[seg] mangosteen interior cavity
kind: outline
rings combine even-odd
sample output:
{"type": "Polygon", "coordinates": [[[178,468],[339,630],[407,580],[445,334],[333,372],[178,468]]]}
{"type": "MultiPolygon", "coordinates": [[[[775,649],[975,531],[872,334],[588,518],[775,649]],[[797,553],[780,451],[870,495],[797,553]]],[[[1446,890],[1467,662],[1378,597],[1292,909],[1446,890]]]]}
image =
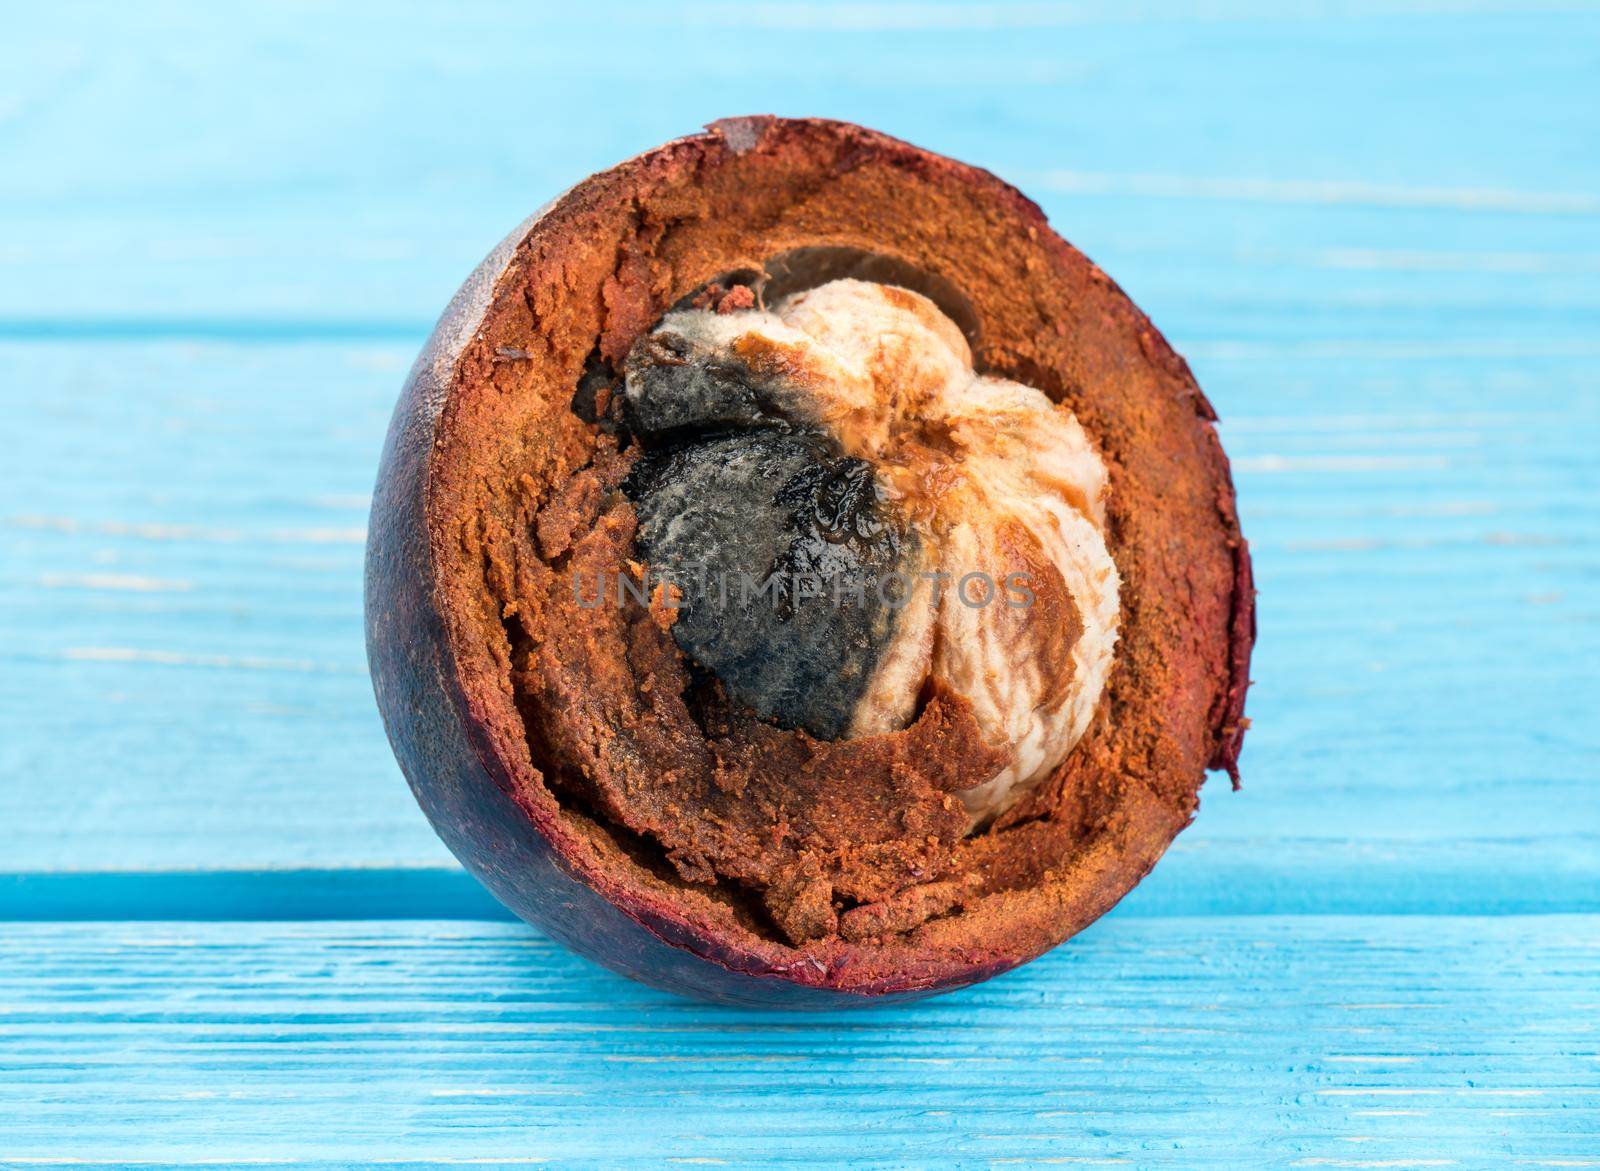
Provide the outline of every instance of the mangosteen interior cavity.
{"type": "Polygon", "coordinates": [[[366,614],[373,679],[392,744],[419,801],[453,852],[511,908],[596,960],[658,986],[713,999],[814,1009],[926,994],[979,981],[1040,954],[1103,913],[1144,875],[1193,814],[1206,767],[1236,769],[1254,617],[1249,563],[1211,410],[1185,365],[1113,282],[1051,231],[1037,207],[992,175],[847,123],[753,117],[721,123],[588,179],[516,231],[462,287],[411,374],[388,437],[369,529],[366,614]],[[965,697],[933,680],[906,727],[889,735],[830,737],[874,657],[885,615],[872,601],[812,627],[802,607],[723,621],[656,595],[647,607],[584,607],[574,585],[637,563],[711,556],[776,567],[830,563],[859,576],[902,563],[920,548],[859,463],[797,419],[779,387],[748,371],[673,363],[686,354],[635,349],[675,305],[691,304],[716,283],[766,304],[842,277],[907,288],[932,300],[966,339],[975,368],[1037,388],[1078,417],[1112,470],[1105,533],[1123,581],[1122,626],[1101,712],[1059,769],[995,822],[972,834],[959,790],[999,764],[965,697]],[[644,377],[673,382],[673,392],[631,415],[618,404],[632,353],[644,377]],[[698,508],[708,525],[691,533],[673,521],[698,508]]]}

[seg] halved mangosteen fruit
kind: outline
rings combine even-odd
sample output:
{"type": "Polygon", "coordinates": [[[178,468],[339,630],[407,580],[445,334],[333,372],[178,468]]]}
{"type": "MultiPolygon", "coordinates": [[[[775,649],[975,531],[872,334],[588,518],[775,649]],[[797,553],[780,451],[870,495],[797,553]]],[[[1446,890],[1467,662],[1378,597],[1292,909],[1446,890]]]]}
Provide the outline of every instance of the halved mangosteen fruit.
{"type": "Polygon", "coordinates": [[[1105,912],[1141,879],[1192,816],[1207,768],[1236,772],[1255,612],[1250,563],[1211,409],[1184,363],[1123,292],[1050,229],[1036,206],[990,174],[847,123],[755,117],[721,122],[584,181],[511,233],[458,292],[412,372],[391,425],[374,501],[367,562],[368,657],[389,736],[418,800],[454,854],[513,910],[604,965],[659,987],[714,1000],[803,1008],[870,1003],[963,987],[1035,958],[1105,912]]]}

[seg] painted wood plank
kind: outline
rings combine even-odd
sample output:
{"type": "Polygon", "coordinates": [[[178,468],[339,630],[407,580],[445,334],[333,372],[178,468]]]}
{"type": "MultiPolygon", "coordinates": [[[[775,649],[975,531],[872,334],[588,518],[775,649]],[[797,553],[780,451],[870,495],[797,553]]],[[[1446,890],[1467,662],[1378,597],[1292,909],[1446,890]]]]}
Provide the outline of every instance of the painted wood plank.
{"type": "MultiPolygon", "coordinates": [[[[1146,917],[1275,914],[1546,914],[1600,909],[1600,886],[1591,849],[1580,839],[1421,841],[1386,838],[1315,840],[1289,830],[1281,840],[1231,839],[1206,831],[1219,820],[1211,816],[1169,852],[1158,869],[1116,908],[1115,915],[1146,917]]],[[[122,869],[0,872],[0,922],[111,920],[273,920],[433,918],[475,920],[511,919],[511,914],[461,868],[443,860],[438,865],[358,865],[248,869],[224,863],[193,870],[122,869]]]]}
{"type": "Polygon", "coordinates": [[[375,871],[437,908],[484,914],[411,804],[384,747],[363,672],[357,608],[361,526],[384,420],[409,358],[452,286],[502,228],[582,173],[740,105],[848,115],[993,167],[1040,198],[1062,230],[1105,264],[1185,350],[1224,415],[1264,594],[1246,793],[1208,792],[1201,820],[1139,896],[1145,913],[1287,910],[1595,910],[1600,904],[1593,657],[1600,648],[1596,443],[1600,438],[1600,165],[1583,145],[1600,129],[1594,6],[1228,3],[1195,13],[1095,2],[1002,6],[755,4],[683,14],[635,3],[602,15],[481,4],[437,11],[354,8],[314,18],[288,5],[222,18],[194,5],[34,7],[0,46],[0,404],[16,434],[0,500],[0,915],[98,914],[131,904],[97,875],[138,871],[154,909],[202,917],[270,903],[269,877],[293,871],[279,905],[367,915],[375,871]],[[606,45],[602,85],[590,49],[606,45]],[[668,84],[714,74],[717,86],[668,84]]]}
{"type": "Polygon", "coordinates": [[[982,987],[916,1006],[809,1018],[705,1008],[600,973],[521,926],[415,923],[23,925],[8,929],[0,957],[0,1158],[6,1165],[251,1162],[349,1165],[473,1161],[628,1167],[677,1160],[756,1165],[862,1162],[898,1166],[1043,1162],[1157,1166],[1585,1166],[1600,1158],[1600,1061],[1593,1021],[1600,994],[1600,917],[1151,919],[1106,921],[1048,958],[982,987]]]}
{"type": "MultiPolygon", "coordinates": [[[[1244,793],[1208,791],[1201,817],[1145,891],[1149,914],[1220,910],[1544,911],[1600,909],[1600,809],[1591,797],[1600,744],[1594,721],[1593,659],[1600,637],[1598,358],[1323,355],[1294,359],[1206,350],[1197,340],[1195,364],[1225,415],[1247,529],[1257,550],[1262,629],[1244,793]]],[[[445,868],[450,862],[410,800],[383,741],[363,667],[358,581],[366,495],[390,400],[410,353],[399,344],[0,343],[0,388],[29,441],[14,452],[0,529],[0,708],[10,732],[0,740],[0,859],[9,874],[141,870],[180,878],[159,888],[200,899],[181,913],[207,917],[204,900],[261,905],[252,872],[302,868],[296,889],[314,893],[327,867],[445,868]],[[242,868],[239,888],[203,896],[181,874],[242,868]]],[[[119,899],[97,884],[50,885],[0,885],[0,915],[102,914],[119,899]]],[[[1260,347],[1303,344],[1299,313],[1284,314],[1260,347]]],[[[373,914],[366,896],[329,895],[323,914],[373,914]]],[[[445,874],[428,905],[460,888],[445,874]]],[[[467,896],[458,913],[483,914],[482,901],[467,896]]]]}
{"type": "Polygon", "coordinates": [[[338,326],[371,336],[424,327],[478,256],[534,206],[591,171],[720,116],[764,110],[852,118],[990,167],[1040,197],[1057,222],[1165,321],[1172,291],[1215,285],[1247,293],[1262,286],[1237,266],[1242,254],[1272,257],[1298,298],[1375,293],[1399,302],[1425,287],[1493,309],[1499,289],[1535,268],[1582,280],[1596,265],[1600,174],[1589,144],[1600,136],[1600,12],[1590,3],[1227,0],[1202,6],[1098,0],[970,6],[925,3],[697,4],[691,9],[633,1],[591,8],[493,3],[437,7],[352,4],[333,14],[285,3],[233,14],[185,3],[37,5],[13,14],[0,53],[0,123],[8,164],[0,174],[0,325],[13,330],[122,330],[131,323],[287,333],[338,326]]]}

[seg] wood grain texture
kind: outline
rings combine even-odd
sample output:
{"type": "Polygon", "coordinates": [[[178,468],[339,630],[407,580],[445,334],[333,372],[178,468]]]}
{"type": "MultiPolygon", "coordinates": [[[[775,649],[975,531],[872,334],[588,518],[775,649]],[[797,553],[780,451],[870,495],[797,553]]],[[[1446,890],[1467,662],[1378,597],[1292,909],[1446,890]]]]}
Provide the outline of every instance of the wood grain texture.
{"type": "MultiPolygon", "coordinates": [[[[1201,817],[1143,893],[1152,910],[1600,910],[1600,803],[1592,799],[1600,736],[1594,721],[1593,655],[1600,640],[1600,461],[1599,358],[1296,356],[1299,314],[1276,317],[1277,357],[1189,349],[1221,412],[1258,566],[1262,629],[1244,793],[1208,790],[1201,817]]],[[[5,708],[23,734],[0,740],[10,784],[0,789],[0,856],[8,873],[444,866],[450,862],[415,808],[384,744],[365,673],[358,612],[365,485],[406,349],[332,342],[256,345],[151,343],[0,343],[0,382],[29,389],[12,410],[30,440],[12,457],[17,494],[0,530],[7,553],[0,632],[5,708]]]]}
{"type": "Polygon", "coordinates": [[[1600,916],[1523,918],[1231,918],[1103,921],[1072,946],[988,985],[923,1004],[815,1019],[708,1008],[649,991],[590,966],[521,926],[412,923],[41,925],[11,929],[0,957],[0,1154],[9,1164],[270,1161],[357,1165],[412,1161],[541,1161],[588,1166],[661,1165],[672,1160],[754,1165],[855,1161],[896,1166],[1052,1161],[1155,1166],[1586,1166],[1600,1131],[1600,1054],[1593,1028],[1600,959],[1600,916]]]}
{"type": "Polygon", "coordinates": [[[1340,251],[1495,253],[1555,254],[1560,264],[1592,265],[1597,250],[1593,78],[1600,65],[1594,5],[1503,0],[1218,0],[1201,6],[1146,0],[1045,0],[976,5],[918,2],[701,3],[689,8],[632,2],[574,8],[551,4],[345,5],[337,17],[295,2],[230,13],[195,3],[33,5],[13,14],[0,53],[0,113],[8,164],[0,174],[0,252],[14,278],[0,285],[0,317],[25,330],[232,325],[257,332],[425,330],[461,279],[502,233],[556,192],[595,170],[721,116],[765,111],[852,119],[994,170],[1042,199],[1067,236],[1110,269],[1164,323],[1174,299],[1213,282],[1265,293],[1258,274],[1237,267],[1239,248],[1270,255],[1295,299],[1376,287],[1392,298],[1429,285],[1494,311],[1493,282],[1441,273],[1376,281],[1338,263],[1340,251]],[[1312,258],[1314,278],[1284,268],[1292,256],[1312,258]]]}

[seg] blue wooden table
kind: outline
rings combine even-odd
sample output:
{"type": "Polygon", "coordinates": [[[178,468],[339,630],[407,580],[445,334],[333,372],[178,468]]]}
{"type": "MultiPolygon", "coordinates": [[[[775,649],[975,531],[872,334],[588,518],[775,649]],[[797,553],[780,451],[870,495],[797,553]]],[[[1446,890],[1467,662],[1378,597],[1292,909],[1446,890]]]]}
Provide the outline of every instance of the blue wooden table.
{"type": "Polygon", "coordinates": [[[769,4],[366,7],[45,4],[7,10],[0,46],[0,602],[0,1163],[364,1165],[930,1162],[1181,1166],[1600,1167],[1600,8],[1490,0],[1217,0],[1200,11],[1115,0],[954,4],[769,4]],[[507,918],[448,857],[413,804],[386,747],[365,674],[359,611],[363,524],[382,434],[405,368],[459,279],[506,228],[576,178],[717,116],[766,110],[852,118],[995,170],[1039,199],[1061,231],[1115,275],[1188,357],[1223,418],[1262,595],[1244,791],[1209,785],[1198,821],[1124,906],[1050,957],[982,987],[916,1006],[805,1020],[696,1006],[610,977],[507,918]]]}

